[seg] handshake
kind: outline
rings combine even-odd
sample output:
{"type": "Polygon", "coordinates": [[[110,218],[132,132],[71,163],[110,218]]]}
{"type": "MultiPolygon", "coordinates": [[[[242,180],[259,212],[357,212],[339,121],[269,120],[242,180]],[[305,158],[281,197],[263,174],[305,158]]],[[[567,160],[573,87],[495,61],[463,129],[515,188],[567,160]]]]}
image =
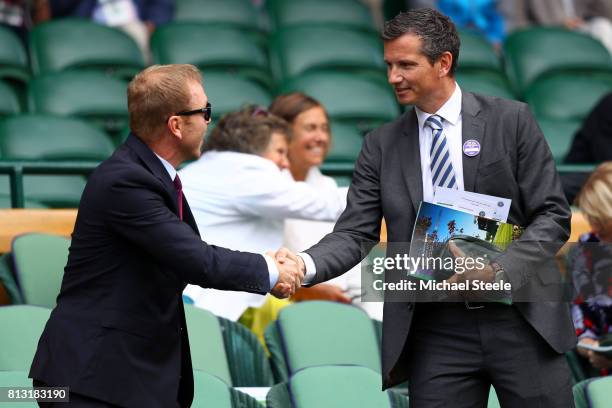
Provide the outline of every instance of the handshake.
{"type": "Polygon", "coordinates": [[[273,258],[279,271],[279,275],[275,286],[271,289],[270,293],[278,298],[287,298],[295,293],[301,286],[306,272],[304,262],[301,257],[284,248],[280,248],[276,253],[270,252],[266,253],[273,258]]]}

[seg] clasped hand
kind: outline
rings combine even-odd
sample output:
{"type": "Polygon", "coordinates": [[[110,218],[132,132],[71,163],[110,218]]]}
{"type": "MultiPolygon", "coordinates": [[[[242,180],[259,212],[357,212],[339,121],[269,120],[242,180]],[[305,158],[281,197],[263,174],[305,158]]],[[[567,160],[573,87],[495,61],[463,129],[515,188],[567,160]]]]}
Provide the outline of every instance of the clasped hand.
{"type": "Polygon", "coordinates": [[[287,298],[295,293],[301,286],[304,279],[305,271],[305,266],[303,260],[297,255],[285,248],[281,248],[275,253],[270,252],[267,254],[273,258],[279,271],[279,275],[275,286],[271,289],[270,293],[278,298],[287,298]]]}

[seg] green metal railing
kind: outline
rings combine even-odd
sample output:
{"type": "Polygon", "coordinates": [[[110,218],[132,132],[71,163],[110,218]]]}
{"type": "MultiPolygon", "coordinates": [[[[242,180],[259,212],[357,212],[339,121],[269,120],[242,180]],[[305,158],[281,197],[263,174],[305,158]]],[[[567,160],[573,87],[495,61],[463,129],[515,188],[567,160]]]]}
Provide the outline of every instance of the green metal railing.
{"type": "MultiPolygon", "coordinates": [[[[79,175],[88,175],[101,163],[97,161],[26,161],[0,160],[0,175],[5,174],[9,174],[11,205],[12,208],[23,208],[25,201],[23,182],[23,178],[25,174],[79,175]]],[[[330,176],[345,177],[351,178],[354,170],[354,163],[347,162],[343,163],[328,163],[323,164],[321,168],[323,173],[330,176]]],[[[595,169],[596,165],[584,165],[580,164],[574,165],[558,164],[557,168],[560,173],[580,173],[591,172],[595,169]]]]}
{"type": "Polygon", "coordinates": [[[0,174],[8,174],[9,178],[11,203],[11,208],[23,208],[25,202],[23,178],[25,174],[66,175],[88,175],[101,163],[97,161],[26,161],[0,160],[0,174]]]}

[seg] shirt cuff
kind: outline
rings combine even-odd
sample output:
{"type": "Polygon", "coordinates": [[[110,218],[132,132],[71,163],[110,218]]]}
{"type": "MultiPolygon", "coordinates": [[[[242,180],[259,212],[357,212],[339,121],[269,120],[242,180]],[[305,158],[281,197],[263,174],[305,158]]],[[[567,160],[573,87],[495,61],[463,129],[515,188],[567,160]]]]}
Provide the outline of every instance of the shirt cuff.
{"type": "Polygon", "coordinates": [[[303,284],[310,284],[314,278],[316,274],[316,268],[313,260],[311,256],[305,252],[301,252],[301,253],[296,254],[301,257],[305,265],[305,274],[303,284]]]}
{"type": "Polygon", "coordinates": [[[266,254],[262,254],[267,264],[269,274],[270,290],[275,286],[279,276],[279,272],[276,264],[273,258],[266,254]]]}

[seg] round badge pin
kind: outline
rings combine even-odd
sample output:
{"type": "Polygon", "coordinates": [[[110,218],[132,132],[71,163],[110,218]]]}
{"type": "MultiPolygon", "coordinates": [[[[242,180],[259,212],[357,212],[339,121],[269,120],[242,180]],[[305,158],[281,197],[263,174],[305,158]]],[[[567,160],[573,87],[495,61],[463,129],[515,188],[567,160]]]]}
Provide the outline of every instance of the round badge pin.
{"type": "Polygon", "coordinates": [[[481,148],[480,144],[477,140],[471,139],[466,141],[463,145],[463,152],[466,156],[471,157],[473,157],[479,154],[481,148]]]}

